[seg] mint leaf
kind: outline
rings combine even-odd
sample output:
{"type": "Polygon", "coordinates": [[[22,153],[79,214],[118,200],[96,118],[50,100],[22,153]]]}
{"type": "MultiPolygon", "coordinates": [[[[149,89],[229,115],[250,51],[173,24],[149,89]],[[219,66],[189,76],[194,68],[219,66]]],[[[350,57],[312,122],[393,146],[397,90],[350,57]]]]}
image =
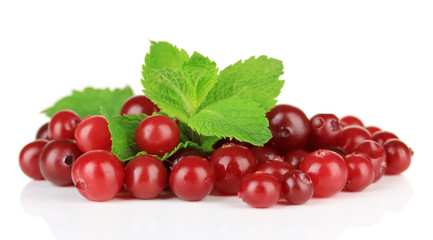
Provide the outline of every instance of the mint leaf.
{"type": "Polygon", "coordinates": [[[123,161],[125,161],[130,160],[138,156],[145,155],[150,155],[155,157],[162,161],[163,160],[168,158],[175,154],[178,150],[185,148],[201,150],[203,149],[196,143],[191,141],[187,141],[185,142],[181,142],[172,152],[168,153],[167,153],[162,157],[158,157],[157,155],[153,155],[149,154],[144,151],[138,152],[136,155],[129,158],[123,161]]]}
{"type": "Polygon", "coordinates": [[[89,115],[98,115],[100,110],[100,106],[104,107],[105,111],[111,115],[116,115],[120,113],[120,110],[125,100],[132,96],[134,91],[128,86],[122,89],[116,89],[112,90],[108,89],[95,89],[90,87],[86,88],[82,91],[78,91],[74,90],[70,96],[65,97],[60,100],[53,106],[42,111],[42,113],[45,113],[48,117],[52,117],[57,111],[68,109],[73,111],[77,113],[80,117],[84,118],[89,115]]]}
{"type": "Polygon", "coordinates": [[[135,156],[139,151],[135,141],[135,132],[137,127],[142,120],[148,116],[144,114],[138,115],[133,114],[129,115],[117,116],[112,116],[108,114],[105,108],[101,108],[100,112],[106,119],[108,123],[109,130],[111,134],[112,146],[112,153],[117,156],[119,160],[124,161],[129,160],[131,156],[135,156]]]}
{"type": "Polygon", "coordinates": [[[284,84],[284,80],[279,80],[279,78],[283,73],[283,66],[281,61],[276,59],[261,56],[257,58],[252,57],[243,62],[241,61],[227,67],[220,72],[217,83],[209,93],[205,105],[233,96],[241,98],[250,98],[260,105],[266,112],[273,108],[277,102],[276,98],[280,93],[281,89],[284,84]]]}
{"type": "Polygon", "coordinates": [[[142,73],[143,77],[142,84],[144,88],[143,92],[160,108],[162,112],[166,113],[171,117],[175,117],[181,121],[185,121],[194,114],[205,99],[209,91],[213,88],[216,83],[218,70],[215,63],[208,58],[196,52],[189,58],[185,60],[185,55],[182,51],[173,46],[169,47],[165,42],[152,43],[151,51],[146,57],[142,73]],[[157,61],[156,59],[162,56],[173,59],[157,61]],[[184,60],[182,64],[179,63],[184,60]]]}
{"type": "Polygon", "coordinates": [[[268,128],[269,124],[265,116],[265,113],[261,107],[251,99],[243,99],[234,97],[230,97],[211,104],[205,107],[198,113],[187,120],[186,124],[193,129],[199,134],[207,136],[226,137],[235,138],[240,141],[245,141],[253,144],[254,145],[262,145],[268,141],[272,136],[268,128]]]}

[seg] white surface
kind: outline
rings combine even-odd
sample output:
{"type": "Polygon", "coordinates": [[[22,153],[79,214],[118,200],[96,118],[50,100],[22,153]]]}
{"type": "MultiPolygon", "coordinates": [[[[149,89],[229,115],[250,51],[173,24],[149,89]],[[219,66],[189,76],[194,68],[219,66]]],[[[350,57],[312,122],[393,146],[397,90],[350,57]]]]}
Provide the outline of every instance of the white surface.
{"type": "Polygon", "coordinates": [[[428,82],[433,81],[433,6],[431,1],[401,1],[368,0],[362,1],[268,1],[264,3],[249,1],[219,1],[212,3],[185,1],[120,2],[104,1],[1,1],[0,6],[0,91],[2,115],[0,127],[3,165],[0,169],[2,196],[0,211],[0,239],[149,239],[178,237],[196,239],[407,239],[412,237],[432,239],[431,224],[424,218],[432,215],[431,172],[431,120],[433,116],[430,106],[433,100],[428,82]],[[210,57],[221,68],[252,55],[264,54],[283,60],[286,84],[279,100],[300,107],[309,117],[320,112],[332,112],[339,116],[350,114],[358,115],[367,125],[375,125],[395,133],[415,150],[412,167],[401,176],[386,177],[361,193],[340,193],[330,199],[315,199],[302,206],[278,205],[269,209],[252,209],[235,197],[227,198],[211,196],[200,202],[184,202],[172,197],[148,201],[117,199],[102,203],[89,202],[80,196],[74,188],[58,188],[46,182],[30,181],[18,167],[18,153],[25,144],[33,139],[38,127],[49,119],[38,113],[75,89],[82,89],[86,86],[105,87],[122,87],[129,84],[138,95],[140,91],[141,66],[149,45],[148,39],[168,41],[191,52],[195,50],[210,57]]]}

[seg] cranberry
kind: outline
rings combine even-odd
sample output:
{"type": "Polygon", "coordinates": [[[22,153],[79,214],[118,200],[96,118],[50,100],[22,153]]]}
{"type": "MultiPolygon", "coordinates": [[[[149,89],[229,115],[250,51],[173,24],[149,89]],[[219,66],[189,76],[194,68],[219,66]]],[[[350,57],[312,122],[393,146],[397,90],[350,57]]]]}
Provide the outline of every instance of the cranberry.
{"type": "Polygon", "coordinates": [[[304,172],[309,175],[314,185],[314,197],[328,197],[333,195],[341,191],[345,185],[347,181],[348,171],[347,166],[344,160],[341,156],[334,152],[329,150],[320,149],[307,155],[301,163],[300,170],[304,172]]]}
{"type": "Polygon", "coordinates": [[[314,191],[314,187],[313,183],[311,179],[308,175],[303,172],[299,170],[291,170],[286,173],[282,178],[281,185],[282,183],[282,192],[284,197],[289,203],[294,204],[302,204],[306,202],[312,198],[314,191]]]}
{"type": "Polygon", "coordinates": [[[290,163],[282,161],[276,161],[270,160],[272,161],[267,161],[259,165],[257,171],[264,172],[272,175],[278,179],[280,181],[285,173],[288,171],[296,169],[290,163]]]}
{"type": "Polygon", "coordinates": [[[259,165],[267,161],[273,160],[278,161],[282,161],[282,159],[276,151],[272,148],[268,146],[265,146],[261,147],[254,147],[250,148],[251,152],[253,153],[257,160],[257,162],[259,165]]]}
{"type": "Polygon", "coordinates": [[[170,153],[179,143],[180,138],[180,134],[179,129],[174,121],[170,118],[165,116],[159,115],[154,115],[148,117],[141,121],[136,130],[135,137],[136,143],[140,151],[144,151],[152,155],[156,155],[162,158],[166,153],[170,153]]]}
{"type": "Polygon", "coordinates": [[[62,110],[53,115],[49,124],[49,135],[51,139],[62,138],[74,139],[74,135],[76,127],[80,123],[81,119],[76,113],[70,110],[62,110]]]}
{"type": "Polygon", "coordinates": [[[251,173],[244,177],[241,181],[239,187],[239,191],[238,196],[242,198],[243,201],[253,207],[258,208],[266,208],[271,206],[277,203],[281,195],[281,184],[278,179],[271,175],[266,173],[251,173]]]}
{"type": "Polygon", "coordinates": [[[373,166],[372,161],[364,155],[358,154],[348,154],[345,160],[348,167],[348,179],[344,189],[348,191],[361,191],[367,187],[373,182],[375,174],[373,166]]]}
{"type": "Polygon", "coordinates": [[[339,154],[344,160],[347,153],[341,148],[341,147],[333,145],[329,145],[324,147],[323,148],[323,149],[330,150],[338,154],[339,154]]]}
{"type": "Polygon", "coordinates": [[[310,153],[302,149],[296,149],[287,153],[284,157],[284,161],[288,162],[289,163],[297,169],[299,169],[299,167],[302,161],[307,154],[310,153]]]}
{"type": "Polygon", "coordinates": [[[204,157],[204,153],[199,150],[186,148],[184,148],[177,151],[172,156],[168,158],[169,164],[169,168],[171,171],[173,167],[186,156],[195,156],[204,157]]]}
{"type": "Polygon", "coordinates": [[[276,106],[265,115],[269,121],[269,128],[272,134],[272,138],[269,142],[274,149],[278,151],[280,155],[284,155],[288,152],[292,150],[302,148],[306,145],[311,129],[310,122],[304,112],[298,108],[290,105],[281,104],[276,106]]]}
{"type": "Polygon", "coordinates": [[[36,135],[36,139],[50,140],[49,133],[49,128],[48,130],[49,123],[46,123],[40,127],[36,135]]]}
{"type": "Polygon", "coordinates": [[[375,126],[369,126],[365,128],[372,134],[372,135],[377,132],[380,131],[381,131],[381,129],[375,126]]]}
{"type": "Polygon", "coordinates": [[[398,139],[390,139],[383,145],[386,152],[386,174],[391,174],[391,175],[403,173],[410,165],[413,153],[410,148],[409,149],[405,143],[398,139]]]}
{"type": "Polygon", "coordinates": [[[135,114],[139,115],[139,114],[143,113],[147,115],[151,115],[155,112],[159,112],[160,110],[150,99],[143,95],[139,95],[137,96],[133,96],[126,100],[123,105],[120,112],[120,115],[128,115],[135,114]]]}
{"type": "Polygon", "coordinates": [[[211,156],[210,161],[216,174],[215,188],[222,192],[230,194],[237,194],[239,188],[239,184],[242,178],[248,174],[256,171],[257,167],[257,161],[252,152],[248,148],[238,145],[226,145],[216,150],[211,156]]]}
{"type": "Polygon", "coordinates": [[[234,138],[232,139],[228,138],[224,138],[216,142],[213,146],[214,149],[217,149],[223,146],[223,145],[230,144],[240,145],[245,147],[250,148],[255,147],[250,143],[246,142],[242,142],[234,138]]]}
{"type": "Polygon", "coordinates": [[[212,190],[214,186],[215,180],[215,175],[212,168],[211,164],[204,158],[196,156],[187,156],[182,159],[178,164],[174,166],[172,171],[169,177],[169,185],[172,190],[176,196],[184,200],[191,201],[197,201],[202,199],[208,195],[212,190]]]}
{"type": "Polygon", "coordinates": [[[41,172],[45,179],[56,185],[63,186],[72,185],[71,170],[74,162],[82,153],[76,144],[74,140],[68,139],[54,139],[45,145],[40,155],[39,163],[41,172]]]}
{"type": "Polygon", "coordinates": [[[82,196],[93,201],[105,201],[114,197],[122,187],[124,182],[124,174],[123,165],[115,155],[105,150],[93,150],[88,152],[87,152],[80,156],[73,165],[72,170],[72,179],[76,187],[82,196]]]}
{"type": "Polygon", "coordinates": [[[107,120],[102,116],[96,115],[94,116],[89,116],[79,123],[75,131],[75,139],[78,146],[83,152],[94,150],[104,150],[111,151],[111,147],[112,143],[111,138],[111,134],[109,130],[107,120]]]}
{"type": "Polygon", "coordinates": [[[359,143],[365,140],[371,140],[372,138],[371,134],[363,127],[354,125],[353,126],[349,126],[344,128],[343,127],[342,136],[340,140],[337,145],[338,146],[342,148],[345,152],[350,153],[352,152],[354,147],[359,143]]]}
{"type": "Polygon", "coordinates": [[[146,155],[136,157],[127,163],[124,169],[125,173],[125,177],[124,182],[125,190],[132,194],[134,197],[142,199],[150,199],[155,198],[161,194],[165,187],[167,183],[167,171],[165,167],[162,162],[155,157],[146,155]]]}
{"type": "Polygon", "coordinates": [[[347,127],[348,126],[359,126],[363,127],[364,125],[360,119],[354,116],[352,116],[348,115],[350,116],[346,116],[342,118],[341,117],[340,123],[343,128],[347,127]]]}
{"type": "Polygon", "coordinates": [[[383,149],[382,145],[372,140],[365,140],[360,143],[353,149],[353,153],[356,154],[360,154],[364,155],[369,158],[372,162],[374,170],[374,182],[378,181],[382,176],[385,170],[386,157],[386,153],[384,147],[383,149]]]}
{"type": "Polygon", "coordinates": [[[374,133],[372,137],[374,141],[375,141],[381,144],[382,145],[386,144],[384,143],[391,139],[398,139],[398,137],[394,134],[390,132],[386,131],[378,131],[374,133]]]}
{"type": "Polygon", "coordinates": [[[331,145],[335,145],[340,139],[342,135],[342,128],[339,123],[339,119],[333,114],[318,114],[314,116],[310,119],[311,127],[311,132],[308,143],[309,147],[313,149],[323,148],[324,146],[331,145]]]}
{"type": "Polygon", "coordinates": [[[43,180],[44,178],[42,174],[41,173],[39,165],[39,160],[40,154],[43,148],[48,142],[47,140],[38,139],[38,140],[33,141],[24,146],[20,152],[19,157],[19,164],[22,171],[29,177],[36,180],[43,180]]]}

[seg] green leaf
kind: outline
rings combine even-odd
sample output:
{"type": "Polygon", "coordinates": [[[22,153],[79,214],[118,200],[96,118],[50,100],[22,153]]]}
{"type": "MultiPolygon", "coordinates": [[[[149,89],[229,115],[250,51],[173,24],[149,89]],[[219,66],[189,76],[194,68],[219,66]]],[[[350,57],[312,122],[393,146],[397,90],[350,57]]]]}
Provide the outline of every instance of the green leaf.
{"type": "Polygon", "coordinates": [[[240,141],[245,141],[255,145],[262,145],[268,141],[272,136],[268,128],[269,124],[264,111],[259,105],[252,100],[232,97],[215,102],[207,106],[195,115],[188,119],[186,124],[193,129],[200,135],[220,137],[220,138],[225,137],[235,138],[240,141]]]}
{"type": "Polygon", "coordinates": [[[277,102],[276,100],[284,84],[284,80],[279,80],[279,78],[283,73],[283,66],[281,61],[276,59],[261,56],[257,58],[252,57],[243,62],[241,61],[227,67],[220,72],[217,83],[209,93],[204,106],[211,103],[234,96],[241,98],[250,98],[260,105],[266,112],[273,108],[277,102]]]}
{"type": "Polygon", "coordinates": [[[222,139],[222,137],[212,136],[201,136],[201,147],[203,152],[210,152],[214,150],[213,147],[213,145],[217,142],[222,139]]]}
{"type": "Polygon", "coordinates": [[[160,41],[160,42],[151,41],[151,44],[150,48],[149,53],[147,53],[145,57],[145,61],[146,65],[143,65],[143,70],[145,70],[145,67],[151,69],[157,69],[172,68],[176,69],[181,67],[183,63],[189,59],[189,56],[185,50],[181,49],[180,50],[175,46],[167,42],[160,41]]]}
{"type": "Polygon", "coordinates": [[[167,153],[162,157],[156,156],[158,155],[153,155],[149,154],[144,151],[138,152],[136,155],[122,161],[127,161],[132,159],[138,156],[144,155],[148,155],[153,156],[157,158],[162,161],[163,160],[168,158],[175,154],[178,150],[185,148],[201,150],[202,149],[197,143],[190,141],[185,141],[187,142],[183,142],[179,143],[173,151],[169,153],[167,153]]]}
{"type": "Polygon", "coordinates": [[[118,115],[123,104],[125,100],[133,95],[132,89],[127,85],[124,89],[116,89],[112,90],[108,89],[95,89],[90,87],[86,88],[82,91],[78,91],[74,90],[70,96],[65,97],[60,100],[53,106],[42,111],[42,113],[45,113],[48,117],[52,117],[57,111],[68,109],[73,111],[77,113],[80,117],[84,118],[89,115],[98,115],[101,107],[102,106],[108,114],[113,115],[118,115]]]}
{"type": "Polygon", "coordinates": [[[124,161],[129,160],[131,156],[135,156],[139,151],[135,141],[135,132],[137,127],[141,121],[148,116],[144,114],[137,115],[133,114],[129,115],[117,116],[112,116],[106,112],[104,108],[101,108],[100,113],[107,119],[109,130],[111,134],[112,146],[112,153],[116,155],[120,159],[118,160],[124,161]]]}
{"type": "MultiPolygon", "coordinates": [[[[150,52],[146,57],[146,61],[142,73],[143,77],[142,84],[144,88],[143,92],[160,108],[162,112],[166,113],[171,117],[175,117],[181,121],[185,121],[194,114],[205,99],[209,91],[216,85],[218,70],[215,63],[208,58],[196,52],[179,66],[180,61],[184,60],[184,56],[180,50],[173,46],[170,48],[164,43],[162,47],[150,52]],[[168,60],[156,63],[152,54],[174,58],[172,61],[168,60]],[[161,52],[177,52],[177,54],[164,54],[161,52]],[[166,65],[164,68],[164,62],[166,65]]],[[[161,43],[154,43],[153,46],[155,47],[161,43]]]]}

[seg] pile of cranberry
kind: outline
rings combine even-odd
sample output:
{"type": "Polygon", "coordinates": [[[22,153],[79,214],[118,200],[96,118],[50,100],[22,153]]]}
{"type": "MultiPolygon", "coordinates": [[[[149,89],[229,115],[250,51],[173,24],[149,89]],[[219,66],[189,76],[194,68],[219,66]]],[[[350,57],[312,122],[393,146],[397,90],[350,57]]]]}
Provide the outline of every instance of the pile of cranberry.
{"type": "Polygon", "coordinates": [[[56,185],[65,186],[74,184],[80,193],[89,200],[102,201],[112,199],[122,188],[134,197],[142,199],[150,199],[158,197],[167,187],[179,198],[189,201],[201,200],[213,191],[216,194],[237,195],[245,202],[254,207],[265,208],[277,203],[283,196],[290,204],[303,204],[313,197],[329,197],[341,191],[360,191],[377,181],[385,174],[400,174],[409,167],[413,153],[395,134],[372,126],[366,128],[359,119],[353,116],[347,116],[340,119],[333,114],[318,114],[309,119],[299,108],[284,104],[277,105],[267,113],[272,139],[262,147],[253,146],[248,143],[225,139],[221,140],[214,145],[214,152],[206,153],[193,149],[181,149],[169,158],[161,161],[153,155],[161,157],[170,152],[179,144],[180,134],[176,121],[163,115],[151,115],[160,109],[145,96],[133,96],[123,104],[120,114],[124,115],[144,113],[148,115],[138,126],[135,133],[135,141],[139,150],[152,154],[139,156],[123,164],[111,151],[111,137],[107,121],[103,116],[95,115],[81,119],[74,111],[64,110],[55,113],[50,122],[40,127],[35,140],[26,145],[20,152],[19,163],[22,170],[29,177],[38,180],[46,179],[56,185]]]}

